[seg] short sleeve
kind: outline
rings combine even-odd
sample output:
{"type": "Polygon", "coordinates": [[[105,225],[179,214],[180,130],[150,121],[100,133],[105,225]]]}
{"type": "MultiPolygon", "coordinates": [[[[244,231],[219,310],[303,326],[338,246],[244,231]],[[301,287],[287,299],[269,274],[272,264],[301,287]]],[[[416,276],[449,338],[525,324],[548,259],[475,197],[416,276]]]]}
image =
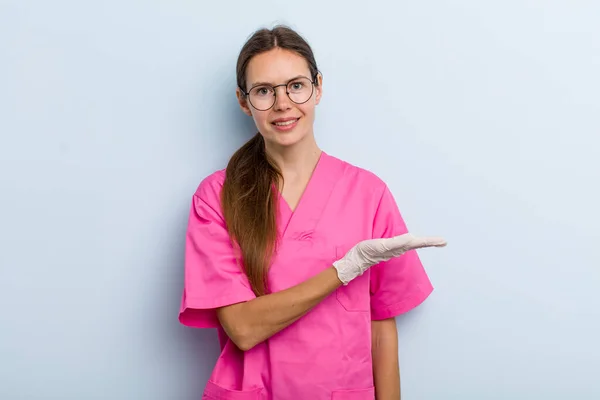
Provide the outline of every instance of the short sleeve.
{"type": "Polygon", "coordinates": [[[236,261],[233,248],[221,214],[217,196],[209,196],[206,200],[197,192],[193,197],[185,240],[184,287],[179,317],[179,321],[186,326],[201,328],[215,328],[220,326],[215,309],[220,307],[251,300],[255,297],[246,276],[236,261]]]}
{"type": "MultiPolygon", "coordinates": [[[[424,269],[416,250],[412,250],[400,256],[374,266],[370,270],[371,310],[371,316],[373,320],[380,320],[394,317],[411,310],[423,302],[434,289],[424,269]]],[[[373,227],[373,238],[385,238],[403,234],[408,231],[392,194],[386,186],[381,197],[375,216],[373,227]]]]}

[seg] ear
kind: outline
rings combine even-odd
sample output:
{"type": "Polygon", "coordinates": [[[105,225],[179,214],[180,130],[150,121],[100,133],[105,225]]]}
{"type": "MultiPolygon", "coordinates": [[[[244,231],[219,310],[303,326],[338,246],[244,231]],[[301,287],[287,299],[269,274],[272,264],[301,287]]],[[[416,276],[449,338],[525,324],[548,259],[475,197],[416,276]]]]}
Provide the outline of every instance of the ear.
{"type": "Polygon", "coordinates": [[[316,78],[318,85],[315,85],[316,96],[315,99],[315,104],[318,105],[322,96],[323,88],[323,78],[321,74],[319,73],[316,78]]]}
{"type": "Polygon", "coordinates": [[[236,96],[241,109],[246,115],[251,116],[252,116],[248,101],[246,97],[238,87],[236,90],[236,96]]]}

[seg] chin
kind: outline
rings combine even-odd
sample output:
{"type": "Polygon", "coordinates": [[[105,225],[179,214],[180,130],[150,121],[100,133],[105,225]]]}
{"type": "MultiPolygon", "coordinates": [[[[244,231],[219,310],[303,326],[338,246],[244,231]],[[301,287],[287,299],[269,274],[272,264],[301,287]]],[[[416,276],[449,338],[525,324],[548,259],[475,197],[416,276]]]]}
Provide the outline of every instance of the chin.
{"type": "Polygon", "coordinates": [[[285,134],[277,133],[275,136],[275,140],[278,145],[287,147],[292,146],[302,141],[305,136],[305,135],[290,133],[285,134]]]}
{"type": "Polygon", "coordinates": [[[287,147],[292,146],[302,141],[306,136],[306,134],[302,132],[291,131],[286,133],[278,132],[271,132],[269,136],[269,142],[275,145],[287,147]]]}

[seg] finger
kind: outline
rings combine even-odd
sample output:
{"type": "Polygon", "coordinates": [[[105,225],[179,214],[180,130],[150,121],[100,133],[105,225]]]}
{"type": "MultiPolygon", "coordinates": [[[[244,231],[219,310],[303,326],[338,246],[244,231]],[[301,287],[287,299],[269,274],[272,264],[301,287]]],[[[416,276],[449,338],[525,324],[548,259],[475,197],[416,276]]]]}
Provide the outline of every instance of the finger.
{"type": "Polygon", "coordinates": [[[438,236],[434,236],[418,237],[408,233],[400,235],[391,238],[387,244],[393,248],[417,249],[427,247],[442,247],[446,246],[447,242],[444,238],[438,236]]]}
{"type": "Polygon", "coordinates": [[[426,237],[414,237],[412,241],[409,243],[410,247],[417,249],[419,248],[434,247],[444,247],[448,244],[444,238],[437,236],[428,236],[426,237]]]}

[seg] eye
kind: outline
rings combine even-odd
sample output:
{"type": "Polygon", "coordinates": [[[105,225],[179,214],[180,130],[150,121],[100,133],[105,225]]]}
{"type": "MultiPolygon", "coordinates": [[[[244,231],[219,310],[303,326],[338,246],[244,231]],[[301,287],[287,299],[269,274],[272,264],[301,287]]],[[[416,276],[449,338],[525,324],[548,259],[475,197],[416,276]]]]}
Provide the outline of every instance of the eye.
{"type": "Polygon", "coordinates": [[[303,89],[304,83],[300,81],[296,81],[291,83],[290,84],[290,88],[295,91],[303,89]]]}
{"type": "Polygon", "coordinates": [[[253,88],[250,93],[253,96],[262,97],[267,96],[273,93],[273,89],[271,87],[267,86],[258,86],[260,87],[253,88]]]}

